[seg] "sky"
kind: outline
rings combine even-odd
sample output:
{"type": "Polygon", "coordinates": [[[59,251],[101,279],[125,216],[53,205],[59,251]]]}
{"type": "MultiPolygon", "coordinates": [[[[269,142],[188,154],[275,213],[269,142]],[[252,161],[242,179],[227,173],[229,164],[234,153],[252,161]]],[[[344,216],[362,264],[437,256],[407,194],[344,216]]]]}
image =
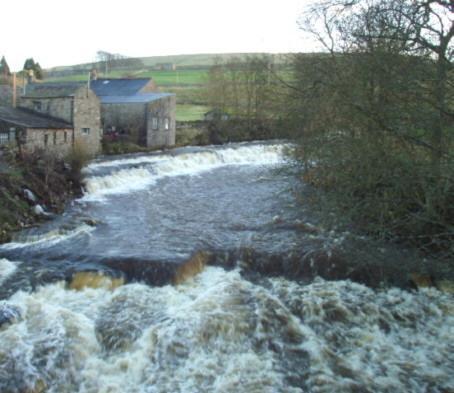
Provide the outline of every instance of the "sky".
{"type": "Polygon", "coordinates": [[[1,5],[2,20],[0,24],[0,56],[4,55],[12,70],[21,70],[26,58],[32,57],[44,68],[62,65],[69,65],[95,61],[97,51],[101,50],[134,57],[201,53],[278,52],[303,52],[315,50],[313,42],[303,38],[302,33],[298,28],[297,21],[308,0],[98,0],[79,0],[75,1],[61,0],[6,0],[1,5]]]}

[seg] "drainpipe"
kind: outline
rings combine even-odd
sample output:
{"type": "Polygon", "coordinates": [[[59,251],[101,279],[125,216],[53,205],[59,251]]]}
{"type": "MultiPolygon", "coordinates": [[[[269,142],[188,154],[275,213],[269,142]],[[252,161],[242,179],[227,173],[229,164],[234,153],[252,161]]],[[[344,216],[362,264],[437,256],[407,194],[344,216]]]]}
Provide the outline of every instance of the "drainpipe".
{"type": "Polygon", "coordinates": [[[13,108],[16,108],[16,74],[14,71],[13,76],[13,89],[12,104],[13,108]]]}

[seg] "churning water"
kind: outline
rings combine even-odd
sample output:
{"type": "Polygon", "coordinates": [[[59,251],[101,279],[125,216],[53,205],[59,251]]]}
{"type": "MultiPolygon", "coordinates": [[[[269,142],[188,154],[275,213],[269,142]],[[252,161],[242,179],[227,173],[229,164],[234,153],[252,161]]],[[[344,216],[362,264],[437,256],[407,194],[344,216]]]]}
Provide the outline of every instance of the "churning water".
{"type": "Polygon", "coordinates": [[[11,243],[0,247],[0,363],[0,392],[367,392],[450,392],[454,390],[454,298],[433,289],[411,293],[397,289],[375,290],[347,281],[330,282],[321,279],[305,284],[280,277],[259,277],[250,282],[241,273],[241,261],[231,270],[211,266],[176,286],[158,278],[168,274],[167,266],[180,266],[199,250],[215,250],[220,253],[244,247],[267,253],[287,252],[301,247],[302,235],[292,224],[307,220],[308,213],[295,208],[292,173],[282,171],[284,145],[256,143],[216,148],[188,148],[165,153],[97,161],[88,166],[85,196],[68,207],[64,215],[37,229],[23,232],[11,243]],[[71,289],[74,274],[89,271],[104,272],[94,288],[71,289]]]}

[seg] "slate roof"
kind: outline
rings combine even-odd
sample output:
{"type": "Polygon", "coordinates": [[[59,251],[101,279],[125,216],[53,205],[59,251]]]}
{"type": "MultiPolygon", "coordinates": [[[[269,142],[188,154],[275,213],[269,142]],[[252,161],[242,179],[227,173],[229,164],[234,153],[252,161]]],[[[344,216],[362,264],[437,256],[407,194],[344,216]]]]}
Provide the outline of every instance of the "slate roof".
{"type": "Polygon", "coordinates": [[[65,97],[72,97],[79,88],[88,83],[84,82],[67,82],[61,83],[57,82],[53,83],[50,82],[46,83],[38,83],[28,84],[26,87],[26,92],[24,97],[35,98],[65,97]]]}
{"type": "Polygon", "coordinates": [[[22,127],[28,128],[57,129],[72,129],[73,127],[71,124],[59,119],[44,115],[38,114],[25,109],[6,107],[0,107],[0,120],[22,127]]]}
{"type": "Polygon", "coordinates": [[[145,87],[149,83],[151,79],[149,78],[136,78],[132,79],[103,79],[91,80],[90,85],[91,89],[95,92],[98,97],[107,96],[129,96],[134,95],[139,93],[141,89],[145,87]]]}
{"type": "Polygon", "coordinates": [[[120,104],[137,103],[146,103],[154,101],[159,100],[165,97],[173,96],[175,94],[167,93],[146,93],[142,94],[138,94],[129,96],[103,96],[99,97],[102,104],[117,104],[122,103],[120,104]]]}

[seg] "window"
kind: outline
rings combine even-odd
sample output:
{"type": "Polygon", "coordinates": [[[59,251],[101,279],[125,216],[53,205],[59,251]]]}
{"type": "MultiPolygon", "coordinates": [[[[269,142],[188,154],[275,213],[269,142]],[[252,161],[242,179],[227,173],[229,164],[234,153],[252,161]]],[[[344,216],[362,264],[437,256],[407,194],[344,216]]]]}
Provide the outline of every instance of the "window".
{"type": "Polygon", "coordinates": [[[16,128],[14,127],[10,127],[9,130],[9,140],[12,141],[16,140],[16,128]]]}
{"type": "Polygon", "coordinates": [[[47,134],[45,134],[44,137],[44,146],[47,146],[48,144],[49,135],[47,134]]]}
{"type": "Polygon", "coordinates": [[[41,111],[42,109],[42,105],[41,101],[33,101],[33,109],[36,111],[41,111]]]}
{"type": "Polygon", "coordinates": [[[152,117],[151,122],[152,124],[152,128],[153,130],[157,130],[158,128],[158,118],[156,117],[152,117]]]}
{"type": "Polygon", "coordinates": [[[54,131],[53,136],[53,144],[56,145],[57,143],[57,133],[58,132],[54,131]]]}
{"type": "Polygon", "coordinates": [[[165,130],[169,130],[170,123],[169,118],[165,118],[164,121],[164,128],[165,130]]]}
{"type": "Polygon", "coordinates": [[[9,133],[7,132],[0,131],[0,145],[8,144],[9,142],[9,133]]]}
{"type": "Polygon", "coordinates": [[[83,135],[90,135],[90,128],[82,128],[81,130],[83,135]]]}
{"type": "Polygon", "coordinates": [[[67,137],[67,133],[65,130],[64,135],[64,143],[67,143],[68,139],[67,137]]]}

